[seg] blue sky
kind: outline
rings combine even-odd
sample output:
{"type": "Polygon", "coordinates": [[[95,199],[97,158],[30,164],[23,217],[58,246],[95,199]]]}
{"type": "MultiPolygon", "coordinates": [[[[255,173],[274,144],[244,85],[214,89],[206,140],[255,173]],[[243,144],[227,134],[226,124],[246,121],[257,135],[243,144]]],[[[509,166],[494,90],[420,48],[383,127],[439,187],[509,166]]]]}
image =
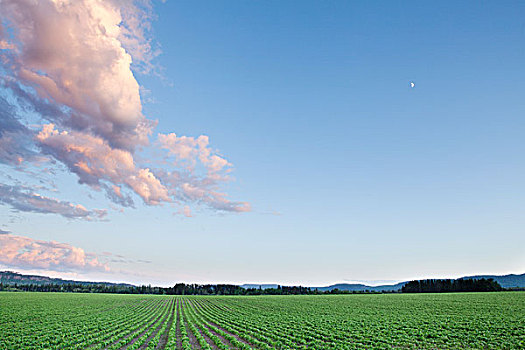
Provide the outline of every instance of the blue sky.
{"type": "MultiPolygon", "coordinates": [[[[152,27],[145,35],[161,53],[152,59],[153,71],[146,73],[132,65],[133,76],[140,85],[143,117],[158,121],[148,145],[130,151],[137,163],[142,160],[162,182],[161,171],[155,172],[150,159],[160,151],[155,136],[159,133],[197,138],[207,134],[212,151],[230,164],[229,180],[218,183],[232,205],[224,211],[217,201],[201,202],[188,197],[151,203],[130,190],[136,208],[120,206],[95,187],[78,183],[79,175],[67,167],[69,159],[58,153],[60,144],[42,141],[32,148],[56,156],[56,190],[41,193],[89,208],[108,209],[102,220],[86,220],[50,213],[25,212],[11,202],[0,206],[1,229],[32,240],[61,242],[94,255],[110,270],[88,269],[75,265],[33,265],[16,260],[2,261],[6,268],[76,277],[168,284],[175,282],[268,282],[310,285],[359,280],[402,280],[424,277],[452,277],[481,273],[522,273],[525,265],[524,203],[524,110],[525,6],[518,2],[346,2],[340,1],[266,2],[169,1],[153,3],[149,16],[152,27]],[[191,207],[191,218],[180,214],[184,206],[191,207]],[[245,201],[251,206],[248,212],[242,209],[245,201]]],[[[28,188],[39,184],[28,171],[42,171],[43,164],[33,162],[22,171],[6,160],[0,167],[4,184],[15,185],[7,176],[21,179],[28,188]]],[[[46,119],[33,112],[18,118],[38,135],[33,119],[46,119]]],[[[109,142],[111,151],[125,146],[111,144],[118,136],[95,129],[94,134],[109,142]]],[[[35,87],[36,83],[4,68],[22,86],[35,87]]],[[[88,133],[82,126],[62,124],[67,131],[88,133]]],[[[15,93],[4,86],[3,93],[16,108],[15,93]]],[[[82,112],[82,106],[66,101],[61,104],[82,112]]],[[[60,105],[57,97],[47,103],[60,105]]]]}

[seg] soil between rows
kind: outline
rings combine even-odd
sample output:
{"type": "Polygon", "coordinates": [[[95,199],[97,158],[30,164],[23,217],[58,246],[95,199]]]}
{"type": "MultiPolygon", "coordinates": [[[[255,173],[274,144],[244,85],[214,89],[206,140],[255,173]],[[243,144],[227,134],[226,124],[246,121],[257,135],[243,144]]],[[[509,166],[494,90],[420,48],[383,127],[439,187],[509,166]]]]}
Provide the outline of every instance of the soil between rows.
{"type": "MultiPolygon", "coordinates": [[[[216,323],[211,321],[207,319],[207,322],[211,325],[219,329],[229,335],[233,337],[238,341],[243,343],[253,348],[255,348],[255,346],[244,339],[240,336],[234,333],[232,333],[228,331],[216,323]]],[[[200,306],[199,302],[195,302],[195,304],[200,306]]],[[[195,308],[196,312],[198,312],[198,308],[195,308]]],[[[214,333],[215,331],[210,330],[210,332],[214,333]]],[[[217,334],[220,338],[224,338],[223,337],[217,334]]]]}
{"type": "Polygon", "coordinates": [[[168,319],[168,324],[164,333],[161,337],[158,344],[156,348],[158,350],[163,349],[165,348],[168,341],[169,333],[170,330],[173,324],[175,316],[176,304],[177,303],[173,303],[171,315],[169,321],[168,319]]]}
{"type": "Polygon", "coordinates": [[[192,348],[193,349],[199,349],[200,347],[200,345],[197,339],[191,330],[188,325],[188,322],[185,316],[184,307],[181,308],[183,316],[184,314],[184,319],[186,331],[188,335],[189,341],[192,348]]]}
{"type": "Polygon", "coordinates": [[[197,326],[196,326],[200,333],[206,341],[210,346],[213,350],[218,349],[217,345],[214,343],[212,339],[208,337],[205,332],[202,331],[201,327],[197,326]]]}
{"type": "Polygon", "coordinates": [[[176,346],[177,350],[182,350],[182,334],[180,325],[181,321],[180,305],[181,303],[179,299],[177,299],[177,307],[178,313],[177,311],[176,331],[176,346]]]}
{"type": "MultiPolygon", "coordinates": [[[[153,327],[153,325],[163,316],[159,316],[154,322],[149,325],[146,329],[137,336],[130,342],[120,349],[126,349],[133,345],[138,340],[153,327]]],[[[167,319],[169,314],[167,314],[157,327],[153,333],[148,337],[144,343],[138,350],[142,350],[146,348],[148,343],[158,332],[167,319]]]]}
{"type": "MultiPolygon", "coordinates": [[[[125,340],[131,337],[135,331],[141,327],[141,325],[138,325],[138,326],[134,328],[132,332],[128,335],[120,338],[111,344],[105,347],[104,350],[106,350],[108,349],[119,342],[123,340],[125,340]]],[[[158,316],[156,319],[154,316],[147,319],[148,324],[151,320],[153,320],[148,328],[152,326],[161,316],[158,316]]]]}

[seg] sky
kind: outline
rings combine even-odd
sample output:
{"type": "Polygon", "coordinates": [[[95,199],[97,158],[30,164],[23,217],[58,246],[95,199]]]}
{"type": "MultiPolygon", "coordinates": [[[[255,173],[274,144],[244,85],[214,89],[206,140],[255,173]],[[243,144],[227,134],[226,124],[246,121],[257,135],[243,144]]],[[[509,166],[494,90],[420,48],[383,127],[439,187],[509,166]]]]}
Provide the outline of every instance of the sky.
{"type": "Polygon", "coordinates": [[[0,269],[82,280],[103,280],[169,286],[176,282],[201,283],[273,283],[318,286],[341,282],[387,283],[418,278],[450,278],[476,274],[525,273],[525,141],[525,68],[525,4],[517,1],[496,2],[362,1],[258,1],[0,0],[0,269]]]}

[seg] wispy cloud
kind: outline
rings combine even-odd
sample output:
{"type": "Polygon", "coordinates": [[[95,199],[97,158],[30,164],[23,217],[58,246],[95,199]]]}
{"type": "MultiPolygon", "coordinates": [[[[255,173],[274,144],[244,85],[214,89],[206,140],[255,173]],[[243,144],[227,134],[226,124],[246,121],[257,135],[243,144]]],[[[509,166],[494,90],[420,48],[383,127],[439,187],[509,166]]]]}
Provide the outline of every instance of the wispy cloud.
{"type": "MultiPolygon", "coordinates": [[[[0,162],[18,167],[33,166],[44,159],[61,162],[83,183],[96,190],[104,190],[111,201],[123,207],[134,207],[133,196],[138,196],[147,206],[167,203],[203,205],[216,210],[237,212],[250,211],[249,203],[230,201],[222,188],[230,179],[231,163],[211,149],[208,136],[189,137],[172,134],[158,134],[158,142],[151,142],[157,122],[143,115],[139,84],[132,71],[146,73],[156,70],[152,62],[159,52],[152,43],[150,22],[153,17],[151,3],[147,0],[126,1],[118,0],[94,1],[64,0],[59,1],[3,0],[0,4],[0,59],[2,71],[0,101],[0,162]],[[138,160],[137,153],[144,149],[161,147],[173,161],[168,163],[162,156],[158,159],[148,158],[147,166],[138,160]],[[34,126],[28,128],[30,117],[34,126]]],[[[14,200],[3,202],[17,208],[14,200]]]]}
{"type": "Polygon", "coordinates": [[[32,138],[33,134],[26,126],[22,124],[18,118],[16,118],[16,110],[5,98],[0,95],[0,163],[18,166],[25,160],[33,160],[37,155],[36,151],[32,148],[33,144],[32,138]]]}
{"type": "Polygon", "coordinates": [[[10,268],[35,269],[40,269],[69,272],[109,272],[110,268],[106,263],[102,263],[96,255],[91,253],[87,253],[81,248],[66,244],[53,241],[47,241],[37,240],[27,237],[5,234],[0,236],[0,264],[4,265],[10,268]]]}
{"type": "Polygon", "coordinates": [[[222,183],[230,180],[231,164],[210,147],[208,136],[202,135],[196,138],[192,137],[180,136],[172,133],[167,135],[159,134],[158,141],[162,149],[167,151],[166,161],[182,169],[178,171],[159,172],[158,176],[166,183],[170,185],[170,193],[180,201],[203,203],[214,209],[225,211],[241,212],[250,211],[250,204],[246,202],[234,202],[226,198],[226,194],[221,192],[219,188],[222,183]]]}
{"type": "Polygon", "coordinates": [[[41,195],[28,188],[23,188],[19,186],[13,186],[0,184],[0,203],[8,204],[16,210],[24,212],[30,212],[47,214],[51,213],[60,215],[66,218],[71,219],[99,220],[104,218],[107,214],[106,210],[98,210],[100,209],[89,210],[80,204],[76,204],[41,195]]]}

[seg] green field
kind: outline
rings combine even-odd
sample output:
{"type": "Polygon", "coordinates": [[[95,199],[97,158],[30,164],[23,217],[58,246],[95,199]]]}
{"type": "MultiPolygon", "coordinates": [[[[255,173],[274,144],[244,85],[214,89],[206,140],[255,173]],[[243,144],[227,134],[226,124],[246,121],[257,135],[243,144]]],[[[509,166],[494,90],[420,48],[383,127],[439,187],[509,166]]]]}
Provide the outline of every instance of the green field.
{"type": "Polygon", "coordinates": [[[229,349],[233,348],[292,349],[422,348],[427,349],[503,348],[514,349],[525,348],[525,292],[503,292],[497,293],[349,295],[305,296],[199,297],[49,293],[0,293],[0,349],[229,349]]]}

